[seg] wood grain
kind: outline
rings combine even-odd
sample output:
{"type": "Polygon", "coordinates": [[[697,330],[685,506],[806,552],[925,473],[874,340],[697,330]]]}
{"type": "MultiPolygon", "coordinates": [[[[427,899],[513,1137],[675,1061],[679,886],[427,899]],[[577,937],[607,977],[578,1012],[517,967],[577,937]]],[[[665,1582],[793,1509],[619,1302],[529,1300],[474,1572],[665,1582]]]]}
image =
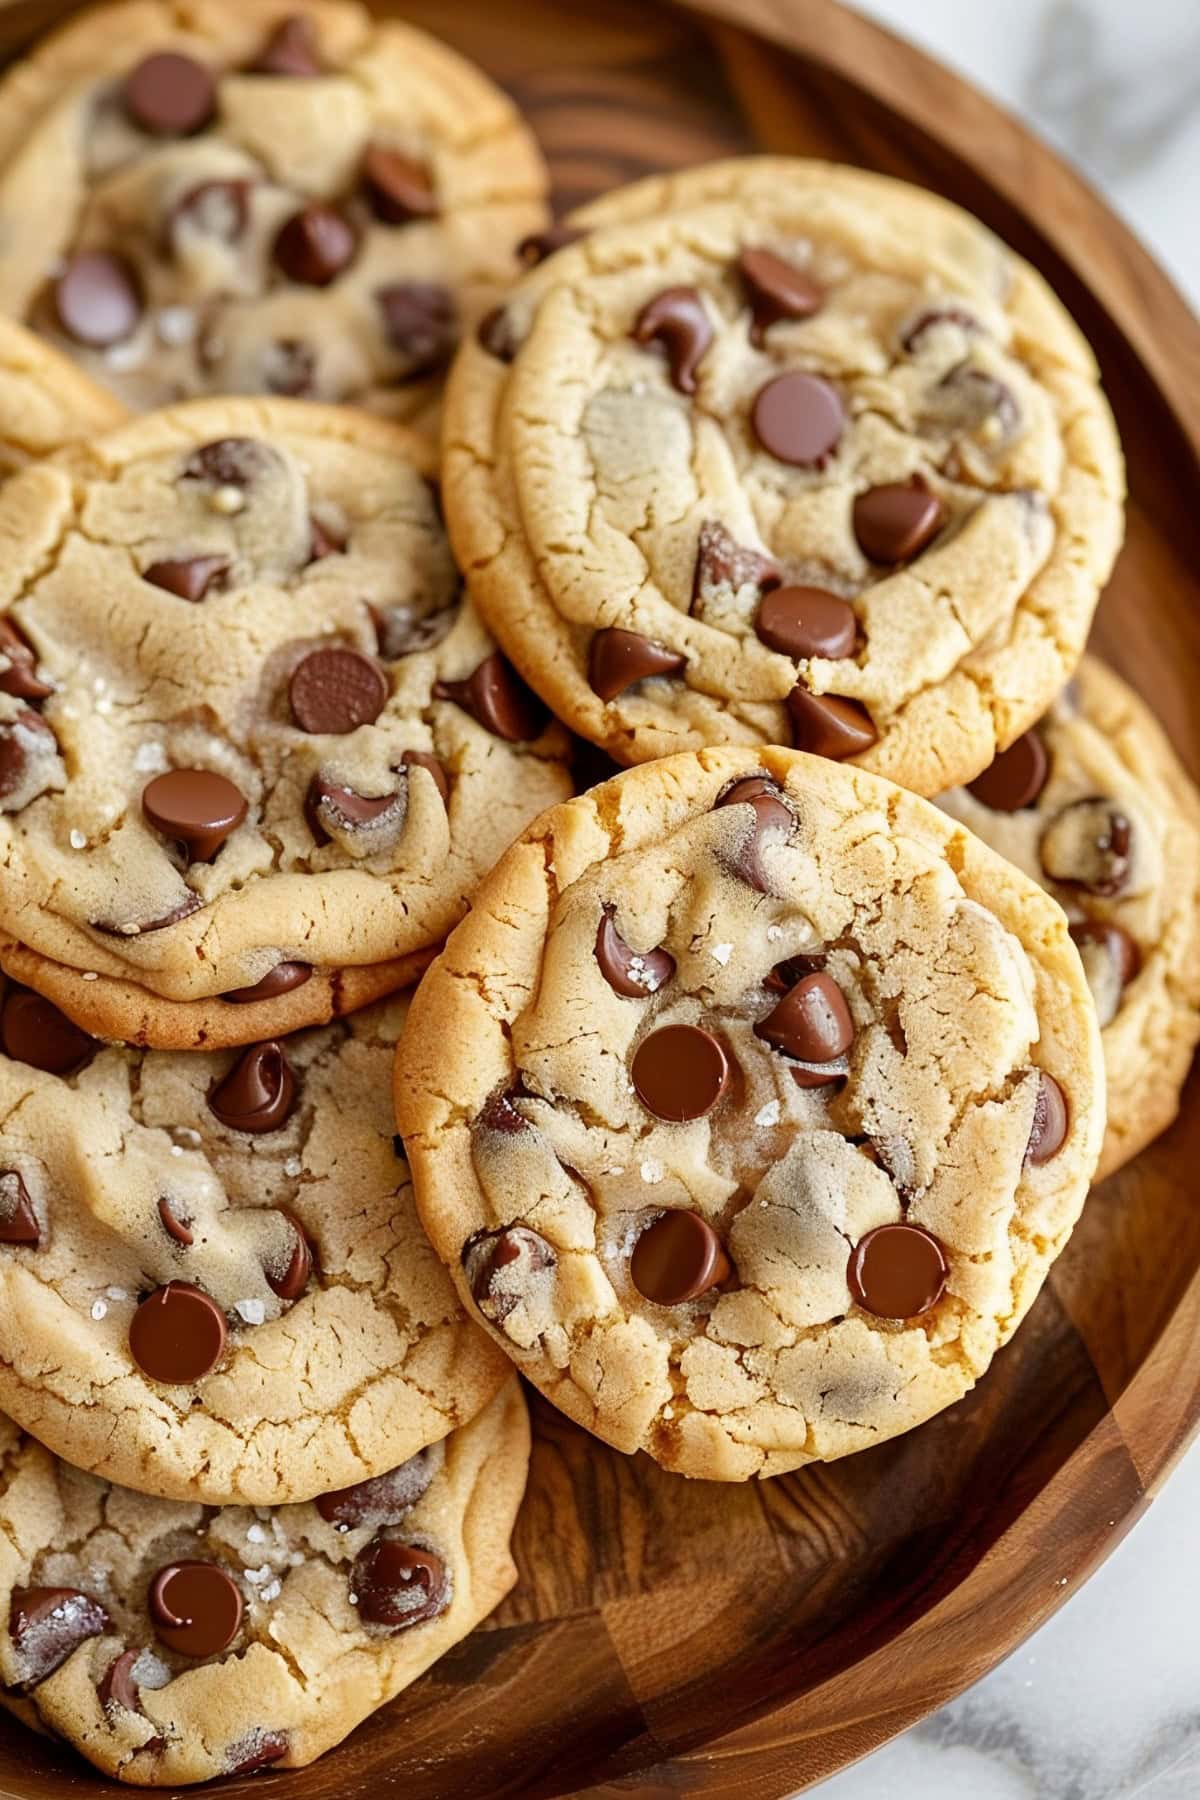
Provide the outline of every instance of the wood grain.
{"type": "MultiPolygon", "coordinates": [[[[488,1625],[312,1771],[225,1783],[223,1796],[286,1792],[290,1800],[592,1795],[773,1800],[832,1773],[957,1693],[1039,1626],[1119,1540],[1195,1431],[1200,1411],[1200,1210],[1190,1202],[1190,1178],[1200,1156],[1200,1117],[1192,1087],[1178,1127],[1098,1192],[1029,1321],[975,1394],[916,1433],[849,1461],[738,1489],[686,1483],[591,1442],[538,1400],[533,1478],[515,1542],[522,1583],[488,1625]]],[[[649,171],[757,148],[837,157],[913,179],[969,206],[1046,272],[1094,341],[1130,458],[1130,538],[1100,612],[1096,640],[1154,703],[1193,772],[1200,772],[1200,468],[1200,328],[1161,271],[1084,182],[971,87],[831,0],[700,0],[681,8],[612,0],[417,0],[381,5],[444,35],[511,86],[546,146],[562,206],[649,171]]],[[[67,1751],[0,1729],[0,1793],[53,1798],[127,1792],[89,1775],[67,1751]]],[[[0,54],[69,9],[51,0],[0,5],[0,54]]]]}

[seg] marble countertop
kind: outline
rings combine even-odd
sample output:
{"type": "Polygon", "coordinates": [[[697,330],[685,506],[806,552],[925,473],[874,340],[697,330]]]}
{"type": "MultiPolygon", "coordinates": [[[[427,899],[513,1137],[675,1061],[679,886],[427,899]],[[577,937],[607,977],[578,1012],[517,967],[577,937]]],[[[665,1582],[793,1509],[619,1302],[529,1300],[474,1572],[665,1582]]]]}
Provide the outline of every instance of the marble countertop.
{"type": "MultiPolygon", "coordinates": [[[[828,1800],[1200,1800],[1200,1443],[1189,1452],[1161,1496],[1100,1571],[1048,1624],[992,1675],[908,1734],[815,1790],[828,1800]]],[[[1081,168],[1139,233],[1195,305],[1200,298],[1200,6],[1188,0],[1007,0],[999,7],[977,0],[860,0],[860,7],[958,69],[1028,120],[1081,168]]]]}

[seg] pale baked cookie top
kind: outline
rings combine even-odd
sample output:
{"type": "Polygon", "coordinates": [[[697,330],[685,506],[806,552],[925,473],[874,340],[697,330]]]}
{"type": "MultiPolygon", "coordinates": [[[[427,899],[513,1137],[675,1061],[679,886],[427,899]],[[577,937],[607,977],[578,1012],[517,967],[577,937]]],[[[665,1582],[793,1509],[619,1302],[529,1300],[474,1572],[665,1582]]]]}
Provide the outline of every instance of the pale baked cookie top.
{"type": "Polygon", "coordinates": [[[469,1303],[530,1378],[568,1414],[626,1452],[643,1448],[667,1467],[696,1477],[741,1480],[843,1455],[910,1428],[966,1392],[1019,1323],[1077,1218],[1098,1154],[1104,1123],[1100,1039],[1082,968],[1058,903],[927,803],[861,771],[785,749],[689,753],[626,773],[546,815],[504,856],[416,994],[396,1070],[397,1105],[423,1221],[469,1303]]]}
{"type": "Polygon", "coordinates": [[[269,1767],[301,1767],[343,1738],[365,1716],[411,1683],[494,1608],[517,1578],[508,1543],[525,1484],[529,1450],[528,1419],[518,1383],[512,1379],[476,1419],[379,1480],[299,1506],[219,1508],[149,1498],[75,1470],[6,1421],[0,1421],[0,1598],[9,1626],[0,1638],[0,1700],[26,1722],[58,1733],[104,1771],[135,1785],[171,1786],[269,1767]]]}
{"type": "Polygon", "coordinates": [[[477,69],[423,32],[338,0],[127,0],[83,13],[34,51],[0,86],[0,310],[33,322],[135,408],[156,407],[196,393],[270,393],[362,402],[408,418],[427,405],[460,332],[473,324],[516,270],[515,245],[544,221],[545,168],[533,139],[509,100],[477,69]]]}
{"type": "Polygon", "coordinates": [[[1200,798],[1161,728],[1142,700],[1107,667],[1086,656],[1074,680],[1039,723],[993,763],[972,787],[943,796],[938,804],[1052,892],[1067,912],[1098,1011],[1107,1072],[1108,1122],[1098,1173],[1109,1174],[1144,1147],[1173,1121],[1200,1030],[1200,798]]]}
{"type": "Polygon", "coordinates": [[[0,489],[0,611],[26,647],[26,662],[0,679],[0,928],[71,969],[130,979],[168,1000],[187,1001],[256,987],[285,962],[327,968],[381,963],[438,942],[463,910],[473,884],[527,820],[568,792],[564,736],[513,674],[461,595],[430,483],[431,452],[409,431],[358,413],[295,401],[198,401],[148,417],[15,476],[0,489]]]}
{"type": "Polygon", "coordinates": [[[388,1089],[403,1000],[365,1010],[344,1023],[232,1053],[135,1052],[100,1046],[31,992],[9,987],[0,1016],[0,1307],[7,1322],[0,1376],[0,1408],[71,1462],[150,1493],[217,1503],[297,1500],[385,1471],[474,1415],[501,1383],[505,1359],[466,1316],[419,1225],[406,1168],[394,1142],[388,1089]]]}
{"type": "Polygon", "coordinates": [[[78,437],[109,429],[122,421],[124,408],[73,364],[15,322],[0,317],[0,478],[31,460],[51,453],[78,437]]]}
{"type": "Polygon", "coordinates": [[[568,723],[627,763],[713,742],[784,742],[870,767],[927,794],[974,775],[1041,712],[1075,665],[1122,534],[1123,469],[1115,431],[1087,344],[1038,274],[962,212],[898,183],[816,163],[751,159],[617,194],[574,218],[587,233],[533,269],[460,354],[447,395],[445,482],[450,535],[476,598],[514,660],[568,723]]]}

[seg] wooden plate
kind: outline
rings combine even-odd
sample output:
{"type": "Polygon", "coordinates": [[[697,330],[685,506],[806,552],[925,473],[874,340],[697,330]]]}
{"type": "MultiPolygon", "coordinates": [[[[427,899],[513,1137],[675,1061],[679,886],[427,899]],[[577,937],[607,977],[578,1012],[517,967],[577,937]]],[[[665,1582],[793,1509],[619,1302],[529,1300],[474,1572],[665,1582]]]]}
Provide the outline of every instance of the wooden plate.
{"type": "MultiPolygon", "coordinates": [[[[688,1483],[600,1447],[539,1402],[533,1479],[516,1538],[522,1584],[493,1620],[314,1769],[224,1784],[223,1796],[285,1792],[290,1800],[705,1793],[740,1800],[774,1800],[834,1772],[958,1693],[1042,1623],[1112,1548],[1176,1461],[1200,1415],[1200,1217],[1191,1187],[1200,1158],[1200,1114],[1193,1089],[1182,1122],[1134,1166],[1099,1189],[1028,1322],[975,1394],[909,1437],[838,1464],[735,1489],[688,1483]]],[[[753,149],[824,154],[909,177],[967,205],[1046,272],[1096,345],[1131,463],[1129,540],[1100,616],[1096,642],[1156,705],[1194,773],[1200,765],[1200,328],[1162,273],[1088,188],[1016,123],[951,74],[830,0],[703,0],[678,10],[634,0],[401,0],[393,9],[444,35],[511,85],[542,135],[564,204],[656,169],[753,149]]],[[[24,1797],[128,1793],[91,1775],[73,1756],[10,1727],[0,1732],[0,1791],[24,1797]]],[[[20,0],[0,11],[0,52],[67,10],[52,0],[20,0]]]]}

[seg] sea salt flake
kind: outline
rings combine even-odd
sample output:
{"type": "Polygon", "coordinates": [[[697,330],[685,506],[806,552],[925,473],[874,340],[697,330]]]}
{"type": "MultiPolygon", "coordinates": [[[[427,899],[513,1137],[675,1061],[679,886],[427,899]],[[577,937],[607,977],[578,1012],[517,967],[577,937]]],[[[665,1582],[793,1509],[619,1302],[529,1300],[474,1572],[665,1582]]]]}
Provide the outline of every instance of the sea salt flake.
{"type": "Polygon", "coordinates": [[[109,1286],[105,1291],[108,1298],[115,1301],[125,1300],[129,1297],[127,1290],[118,1286],[109,1286]]]}
{"type": "Polygon", "coordinates": [[[290,1178],[296,1178],[302,1173],[303,1165],[302,1160],[298,1157],[292,1156],[287,1159],[284,1165],[284,1173],[290,1178]]]}
{"type": "Polygon", "coordinates": [[[84,971],[82,975],[83,981],[92,982],[99,979],[98,972],[92,971],[84,971]]]}
{"type": "Polygon", "coordinates": [[[245,1570],[245,1577],[247,1581],[256,1586],[268,1581],[273,1573],[270,1564],[265,1563],[260,1567],[245,1570]]]}
{"type": "Polygon", "coordinates": [[[767,937],[769,941],[775,942],[782,938],[783,934],[783,928],[777,925],[773,924],[767,927],[767,937]]]}
{"type": "Polygon", "coordinates": [[[235,1302],[235,1309],[244,1322],[250,1325],[261,1325],[265,1318],[265,1307],[262,1300],[255,1298],[248,1298],[235,1302]]]}
{"type": "Polygon", "coordinates": [[[762,1106],[755,1116],[755,1123],[760,1126],[769,1127],[778,1124],[781,1116],[781,1107],[778,1099],[773,1099],[762,1106]]]}
{"type": "Polygon", "coordinates": [[[711,955],[722,967],[727,965],[732,954],[734,946],[731,942],[723,942],[712,947],[711,955]]]}
{"type": "Polygon", "coordinates": [[[175,1157],[181,1157],[184,1153],[183,1148],[177,1144],[170,1146],[170,1154],[175,1157]]]}
{"type": "Polygon", "coordinates": [[[69,841],[72,848],[79,850],[86,848],[88,840],[86,834],[77,828],[73,828],[69,833],[69,841]]]}
{"type": "Polygon", "coordinates": [[[167,758],[162,745],[151,739],[140,744],[135,751],[132,760],[134,769],[138,772],[154,772],[166,770],[167,758]]]}
{"type": "Polygon", "coordinates": [[[95,1321],[100,1321],[107,1315],[108,1308],[104,1300],[98,1299],[93,1302],[91,1309],[91,1318],[95,1321]]]}
{"type": "Polygon", "coordinates": [[[643,1181],[651,1186],[657,1184],[663,1180],[664,1171],[662,1163],[655,1159],[645,1159],[640,1166],[640,1174],[643,1181]]]}
{"type": "Polygon", "coordinates": [[[276,1579],[271,1581],[261,1590],[260,1599],[265,1602],[270,1602],[278,1598],[282,1590],[282,1583],[276,1579]]]}
{"type": "Polygon", "coordinates": [[[256,1544],[261,1543],[265,1541],[265,1534],[259,1524],[255,1523],[249,1526],[246,1533],[247,1541],[256,1544]]]}
{"type": "Polygon", "coordinates": [[[243,510],[246,504],[246,497],[243,490],[233,485],[222,485],[215,489],[209,499],[210,509],[223,516],[232,516],[243,510]]]}
{"type": "Polygon", "coordinates": [[[160,309],[156,321],[156,326],[161,342],[172,347],[183,346],[193,341],[196,333],[196,315],[192,308],[180,305],[170,305],[160,309]]]}

